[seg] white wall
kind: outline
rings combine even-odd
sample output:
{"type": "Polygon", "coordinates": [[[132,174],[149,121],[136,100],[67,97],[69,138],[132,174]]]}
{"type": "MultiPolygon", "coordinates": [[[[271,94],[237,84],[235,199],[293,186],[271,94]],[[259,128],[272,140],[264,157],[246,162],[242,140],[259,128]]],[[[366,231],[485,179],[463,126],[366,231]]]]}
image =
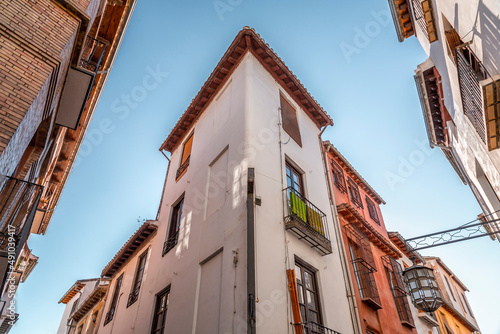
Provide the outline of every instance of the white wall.
{"type": "Polygon", "coordinates": [[[500,74],[500,53],[497,48],[500,43],[500,3],[496,0],[433,0],[435,18],[438,24],[438,41],[429,45],[429,41],[425,38],[417,24],[417,38],[432,59],[442,78],[445,105],[453,118],[454,124],[448,121],[450,142],[459,161],[467,175],[477,189],[481,198],[485,203],[489,212],[500,210],[500,204],[498,200],[500,192],[500,149],[489,151],[486,145],[480,138],[463,111],[457,71],[455,64],[448,53],[442,18],[445,17],[465,42],[473,41],[470,47],[487,69],[491,76],[500,74]]]}
{"type": "MultiPolygon", "coordinates": [[[[290,303],[285,269],[292,269],[295,254],[318,269],[318,281],[324,324],[344,334],[352,333],[349,311],[338,253],[323,256],[285,230],[283,224],[284,155],[288,156],[304,170],[307,197],[327,215],[332,244],[334,229],[322,159],[322,151],[318,137],[320,130],[296,105],[303,147],[299,147],[282,131],[283,150],[280,154],[278,116],[280,87],[251,54],[247,53],[233,73],[218,97],[214,99],[193,126],[194,133],[190,164],[185,174],[176,182],[175,175],[181,159],[182,143],[172,154],[158,221],[159,227],[156,236],[146,243],[150,251],[138,301],[127,310],[126,304],[140,250],[114,275],[104,312],[108,311],[115,284],[115,278],[125,271],[121,298],[113,320],[99,330],[99,334],[116,333],[148,333],[151,326],[155,295],[171,284],[166,333],[246,333],[247,308],[246,261],[246,195],[248,166],[256,169],[256,195],[262,197],[262,206],[256,206],[256,260],[257,272],[256,293],[257,333],[287,333],[293,320],[289,315],[290,303]],[[162,258],[162,250],[168,228],[172,207],[184,193],[184,205],[178,245],[162,258]]],[[[188,138],[190,131],[181,142],[188,138]]]]}

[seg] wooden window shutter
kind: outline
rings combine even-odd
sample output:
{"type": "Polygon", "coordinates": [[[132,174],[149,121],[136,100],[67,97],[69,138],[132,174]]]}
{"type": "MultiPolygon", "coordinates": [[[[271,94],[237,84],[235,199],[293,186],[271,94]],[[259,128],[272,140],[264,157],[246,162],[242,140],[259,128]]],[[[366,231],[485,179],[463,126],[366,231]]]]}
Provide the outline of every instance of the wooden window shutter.
{"type": "Polygon", "coordinates": [[[182,158],[181,164],[182,164],[186,161],[188,157],[190,157],[192,145],[193,135],[191,135],[184,145],[183,153],[182,158]]]}
{"type": "Polygon", "coordinates": [[[283,128],[294,140],[301,148],[302,146],[301,137],[298,124],[297,117],[297,113],[295,109],[291,105],[281,94],[280,96],[280,100],[283,128]]]}
{"type": "Polygon", "coordinates": [[[298,297],[296,281],[295,276],[295,270],[290,269],[287,270],[288,284],[291,300],[293,316],[295,325],[294,324],[296,334],[303,334],[301,323],[301,317],[298,297]]]}

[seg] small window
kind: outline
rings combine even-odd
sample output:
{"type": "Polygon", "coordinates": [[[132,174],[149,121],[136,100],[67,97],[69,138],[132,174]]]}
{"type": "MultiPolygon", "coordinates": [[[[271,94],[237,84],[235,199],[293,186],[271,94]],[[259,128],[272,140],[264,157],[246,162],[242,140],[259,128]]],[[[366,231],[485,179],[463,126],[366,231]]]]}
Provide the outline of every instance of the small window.
{"type": "Polygon", "coordinates": [[[106,315],[105,319],[104,324],[105,325],[111,321],[113,319],[117,305],[118,301],[119,294],[121,287],[123,278],[123,274],[116,280],[115,284],[115,288],[109,310],[106,315]]]}
{"type": "Polygon", "coordinates": [[[72,308],[70,314],[72,314],[76,309],[79,303],[80,298],[79,298],[73,303],[72,308]]]}
{"type": "Polygon", "coordinates": [[[370,217],[379,225],[380,225],[380,221],[378,215],[376,206],[374,202],[367,196],[365,198],[367,205],[370,217]]]}
{"type": "Polygon", "coordinates": [[[147,251],[140,256],[140,257],[138,261],[137,271],[136,271],[133,285],[132,286],[132,290],[129,296],[127,307],[133,304],[138,298],[142,280],[146,262],[147,255],[147,251]]]}
{"type": "Polygon", "coordinates": [[[442,15],[442,19],[447,45],[447,49],[449,57],[456,63],[456,61],[455,48],[460,45],[464,44],[464,43],[456,31],[444,15],[442,15]]]}
{"type": "Polygon", "coordinates": [[[311,322],[317,324],[322,324],[319,304],[319,293],[316,278],[316,271],[305,263],[296,261],[295,266],[295,274],[300,313],[302,322],[311,322]]]}
{"type": "Polygon", "coordinates": [[[343,193],[346,193],[346,186],[344,174],[342,169],[332,158],[331,160],[332,172],[335,186],[337,189],[343,193]]]}
{"type": "Polygon", "coordinates": [[[154,334],[165,334],[166,318],[169,301],[170,287],[169,285],[168,287],[158,294],[156,297],[155,307],[151,333],[154,334]]]}
{"type": "Polygon", "coordinates": [[[84,325],[85,324],[81,324],[78,329],[77,334],[82,334],[83,329],[84,325]]]}
{"type": "Polygon", "coordinates": [[[177,245],[179,234],[180,226],[182,218],[183,204],[184,199],[183,196],[181,198],[173,208],[171,217],[170,224],[167,236],[167,240],[165,241],[162,255],[164,255],[177,245]]]}
{"type": "Polygon", "coordinates": [[[408,302],[402,275],[402,267],[395,259],[388,255],[381,258],[384,265],[386,275],[391,290],[398,314],[400,321],[414,327],[414,322],[408,302]]]}
{"type": "Polygon", "coordinates": [[[294,167],[290,164],[286,162],[287,187],[289,188],[300,195],[304,195],[303,188],[302,174],[294,167]]]}
{"type": "Polygon", "coordinates": [[[298,124],[297,117],[297,112],[287,100],[280,94],[280,100],[283,128],[298,145],[302,147],[301,137],[298,124]]]}
{"type": "Polygon", "coordinates": [[[447,277],[445,276],[447,275],[443,275],[445,279],[447,285],[451,295],[454,301],[456,301],[456,299],[453,292],[452,288],[449,282],[447,277]]]}
{"type": "Polygon", "coordinates": [[[180,167],[178,169],[176,175],[176,180],[180,179],[185,173],[186,172],[190,162],[191,149],[192,149],[193,134],[191,134],[184,144],[183,150],[180,167]]]}
{"type": "Polygon", "coordinates": [[[363,208],[363,206],[362,201],[360,196],[358,187],[356,183],[350,178],[348,178],[349,190],[349,192],[351,200],[357,207],[362,208],[363,208]]]}
{"type": "Polygon", "coordinates": [[[100,311],[97,311],[92,314],[91,321],[89,327],[88,331],[87,329],[87,334],[93,334],[96,326],[97,319],[98,313],[100,311]]]}
{"type": "Polygon", "coordinates": [[[473,317],[474,317],[474,316],[471,311],[470,306],[468,302],[464,293],[462,293],[463,300],[468,310],[470,315],[473,317]]]}

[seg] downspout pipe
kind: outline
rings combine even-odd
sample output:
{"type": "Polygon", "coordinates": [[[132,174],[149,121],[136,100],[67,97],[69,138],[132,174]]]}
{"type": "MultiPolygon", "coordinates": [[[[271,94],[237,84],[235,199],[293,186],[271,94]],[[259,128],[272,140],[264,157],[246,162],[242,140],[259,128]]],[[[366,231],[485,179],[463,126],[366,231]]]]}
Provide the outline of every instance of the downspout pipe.
{"type": "Polygon", "coordinates": [[[329,146],[325,153],[323,150],[323,142],[321,138],[321,133],[325,130],[323,129],[318,137],[322,154],[321,153],[325,169],[325,180],[328,186],[328,194],[330,201],[330,207],[334,220],[333,225],[335,232],[336,243],[339,251],[342,270],[345,285],[346,293],[349,305],[352,325],[354,334],[362,334],[361,321],[359,317],[358,308],[348,266],[347,255],[345,249],[340,227],[340,222],[336,208],[336,203],[333,195],[332,186],[329,177],[329,172],[327,154],[330,150],[329,146]]]}
{"type": "Polygon", "coordinates": [[[256,334],[256,301],[255,293],[256,287],[255,252],[255,223],[254,200],[255,192],[254,194],[255,182],[255,173],[254,168],[248,168],[247,185],[247,283],[248,305],[247,313],[248,317],[247,328],[247,334],[256,334]]]}

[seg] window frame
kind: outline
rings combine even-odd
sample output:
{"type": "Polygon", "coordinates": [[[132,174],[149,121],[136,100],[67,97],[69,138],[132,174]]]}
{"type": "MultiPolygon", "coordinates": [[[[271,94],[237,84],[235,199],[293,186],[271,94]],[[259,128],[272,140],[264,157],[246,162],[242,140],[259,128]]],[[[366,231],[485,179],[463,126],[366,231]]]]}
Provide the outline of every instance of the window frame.
{"type": "Polygon", "coordinates": [[[321,305],[321,301],[322,297],[320,295],[318,280],[318,270],[297,256],[295,256],[294,270],[295,274],[295,282],[297,289],[297,295],[299,303],[299,310],[301,317],[301,322],[310,322],[318,324],[323,326],[323,318],[321,305]],[[306,292],[311,291],[314,293],[316,310],[310,311],[308,306],[305,304],[307,299],[306,292]],[[311,276],[312,280],[312,286],[313,290],[307,289],[305,286],[305,275],[306,271],[311,276]],[[318,322],[313,321],[309,319],[309,312],[313,312],[317,314],[317,318],[318,322]],[[302,283],[297,282],[297,267],[300,268],[300,274],[302,283]],[[304,315],[301,310],[303,306],[305,310],[305,320],[304,315]],[[302,300],[300,295],[298,294],[302,294],[302,300]]]}
{"type": "Polygon", "coordinates": [[[454,295],[453,291],[446,274],[443,274],[443,276],[445,279],[446,285],[447,283],[448,290],[449,290],[451,295],[453,299],[453,301],[457,302],[456,301],[456,299],[454,295]]]}
{"type": "Polygon", "coordinates": [[[140,290],[145,269],[147,261],[149,248],[147,249],[138,257],[137,265],[134,276],[134,280],[133,280],[129,297],[127,304],[127,308],[136,302],[138,298],[140,290]],[[142,259],[143,263],[141,264],[142,259]]]}
{"type": "Polygon", "coordinates": [[[190,160],[192,151],[193,140],[194,134],[194,130],[187,138],[184,142],[180,161],[179,166],[176,173],[176,181],[178,181],[186,172],[190,164],[190,160]],[[190,154],[185,157],[186,147],[190,142],[189,149],[189,153],[190,154]]]}
{"type": "Polygon", "coordinates": [[[366,202],[369,213],[370,216],[372,220],[380,226],[381,226],[380,217],[379,219],[377,207],[374,201],[367,195],[365,195],[365,202],[366,202]]]}
{"type": "Polygon", "coordinates": [[[292,163],[287,159],[285,161],[285,169],[287,185],[287,188],[291,188],[302,196],[305,197],[305,191],[304,186],[303,173],[292,163]],[[296,176],[299,182],[297,183],[294,181],[293,176],[296,176]],[[300,189],[299,190],[295,188],[294,184],[297,184],[300,189]],[[288,180],[290,180],[291,185],[289,186],[288,184],[288,180]],[[288,171],[290,171],[290,176],[288,172],[288,171]]]}
{"type": "Polygon", "coordinates": [[[112,297],[111,303],[106,314],[105,320],[103,326],[104,326],[113,320],[118,305],[119,297],[119,293],[123,284],[123,280],[124,274],[123,272],[115,281],[115,288],[113,294],[113,299],[112,297]]]}
{"type": "Polygon", "coordinates": [[[165,332],[166,317],[168,310],[169,301],[171,290],[171,285],[169,284],[168,286],[159,292],[155,296],[155,301],[153,311],[153,318],[151,323],[151,327],[150,334],[164,334],[165,332]],[[159,315],[164,313],[164,322],[159,330],[155,329],[158,323],[159,315]],[[166,305],[165,309],[160,312],[160,306],[161,298],[166,294],[166,305]]]}
{"type": "Polygon", "coordinates": [[[183,215],[183,209],[185,197],[185,194],[182,194],[176,202],[172,206],[170,217],[169,225],[167,230],[167,234],[162,253],[162,256],[166,255],[171,249],[175,248],[178,242],[180,229],[183,215]],[[172,229],[174,226],[175,223],[175,230],[172,229]]]}
{"type": "Polygon", "coordinates": [[[338,163],[335,162],[334,159],[331,159],[332,172],[334,184],[337,189],[341,192],[343,193],[347,193],[347,187],[343,170],[338,163]]]}
{"type": "Polygon", "coordinates": [[[289,101],[281,91],[280,94],[280,111],[282,127],[285,132],[302,148],[302,143],[299,124],[298,121],[298,113],[296,108],[289,101]],[[284,110],[288,110],[288,115],[287,113],[285,118],[286,111],[284,110]]]}
{"type": "Polygon", "coordinates": [[[349,195],[352,203],[356,206],[361,209],[364,209],[361,196],[359,191],[359,187],[355,181],[350,177],[348,177],[348,183],[349,195]]]}

